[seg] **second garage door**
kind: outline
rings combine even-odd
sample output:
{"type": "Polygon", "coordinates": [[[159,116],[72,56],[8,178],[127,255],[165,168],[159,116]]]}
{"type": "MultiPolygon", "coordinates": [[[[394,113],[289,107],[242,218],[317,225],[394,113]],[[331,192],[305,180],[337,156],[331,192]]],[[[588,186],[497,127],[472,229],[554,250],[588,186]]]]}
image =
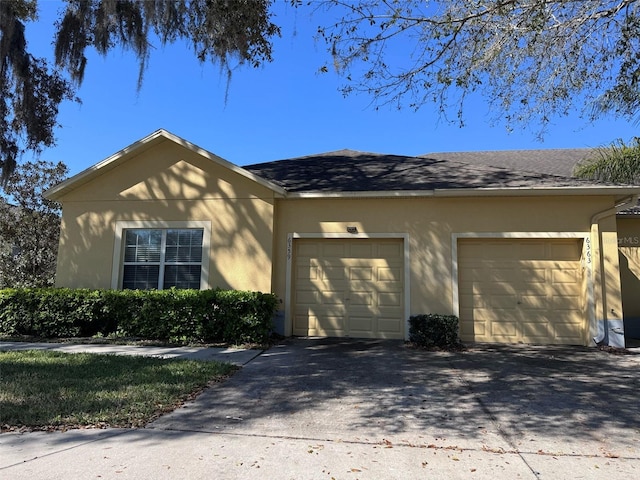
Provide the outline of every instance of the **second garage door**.
{"type": "Polygon", "coordinates": [[[538,239],[534,240],[516,239],[460,239],[458,246],[460,321],[461,338],[466,341],[516,343],[517,342],[547,344],[584,344],[588,322],[585,305],[586,297],[586,272],[581,265],[582,241],[574,239],[538,239]]]}
{"type": "Polygon", "coordinates": [[[296,239],[294,243],[293,302],[293,334],[297,335],[375,338],[404,338],[403,240],[399,239],[296,239]]]}

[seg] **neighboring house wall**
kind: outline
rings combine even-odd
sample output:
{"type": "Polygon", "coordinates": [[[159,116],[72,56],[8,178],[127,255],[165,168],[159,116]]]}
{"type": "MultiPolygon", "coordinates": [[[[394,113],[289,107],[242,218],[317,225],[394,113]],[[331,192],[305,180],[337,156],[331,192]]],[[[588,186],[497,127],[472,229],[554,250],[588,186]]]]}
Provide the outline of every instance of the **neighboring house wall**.
{"type": "Polygon", "coordinates": [[[265,291],[271,291],[271,279],[274,193],[267,188],[170,141],[164,141],[67,193],[61,199],[64,205],[57,274],[57,285],[66,287],[109,288],[121,285],[122,247],[116,244],[116,234],[119,229],[135,226],[137,221],[143,227],[187,225],[191,222],[204,222],[209,225],[208,277],[202,286],[265,291]],[[119,249],[121,258],[113,259],[119,249]]]}
{"type": "Polygon", "coordinates": [[[622,298],[624,313],[624,319],[625,335],[629,338],[640,338],[640,223],[640,219],[631,216],[617,218],[619,254],[621,284],[622,292],[622,298]]]}
{"type": "MultiPolygon", "coordinates": [[[[592,245],[591,220],[594,214],[612,207],[613,199],[609,197],[563,197],[530,197],[394,198],[290,199],[278,201],[275,243],[275,292],[285,300],[285,334],[295,333],[292,309],[295,302],[294,272],[287,272],[288,258],[294,255],[296,238],[341,236],[349,238],[347,227],[356,227],[359,234],[351,236],[354,240],[360,237],[392,235],[408,240],[410,299],[406,316],[424,313],[454,314],[458,312],[454,254],[457,235],[492,234],[496,237],[553,238],[567,236],[581,242],[587,238],[592,245]]],[[[602,220],[600,226],[603,238],[604,269],[607,283],[605,293],[610,314],[621,318],[621,304],[619,291],[617,247],[609,242],[616,236],[615,218],[611,216],[602,220]]],[[[581,343],[588,345],[600,326],[594,321],[584,318],[581,343]]],[[[596,253],[584,246],[580,265],[585,271],[593,267],[588,264],[596,253]]],[[[584,291],[582,300],[586,317],[589,292],[584,291]]],[[[601,298],[604,292],[596,284],[593,295],[601,298]]],[[[600,320],[604,313],[592,313],[600,320]]],[[[407,334],[405,324],[403,334],[407,334]]]]}

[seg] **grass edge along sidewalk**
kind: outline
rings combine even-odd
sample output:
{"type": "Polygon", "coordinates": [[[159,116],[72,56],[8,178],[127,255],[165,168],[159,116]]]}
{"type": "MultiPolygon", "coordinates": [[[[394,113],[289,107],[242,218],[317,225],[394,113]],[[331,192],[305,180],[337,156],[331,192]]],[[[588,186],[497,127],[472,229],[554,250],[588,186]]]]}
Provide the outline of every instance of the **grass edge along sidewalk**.
{"type": "Polygon", "coordinates": [[[53,351],[27,350],[19,351],[0,352],[0,431],[61,430],[76,428],[141,427],[161,415],[171,411],[193,398],[211,383],[223,381],[239,368],[228,363],[175,359],[165,359],[136,356],[104,355],[88,353],[64,353],[53,351]]]}

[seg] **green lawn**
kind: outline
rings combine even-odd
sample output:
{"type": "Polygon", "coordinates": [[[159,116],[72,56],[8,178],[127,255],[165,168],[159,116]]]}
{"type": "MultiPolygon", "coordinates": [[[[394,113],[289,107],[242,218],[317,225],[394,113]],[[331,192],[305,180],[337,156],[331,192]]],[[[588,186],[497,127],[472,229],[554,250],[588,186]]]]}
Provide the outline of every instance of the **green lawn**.
{"type": "Polygon", "coordinates": [[[124,356],[88,354],[70,354],[48,351],[21,351],[17,352],[0,352],[0,430],[8,430],[25,427],[31,429],[50,429],[87,426],[137,427],[142,426],[162,413],[171,411],[211,382],[223,380],[237,369],[233,365],[220,363],[124,356]]]}

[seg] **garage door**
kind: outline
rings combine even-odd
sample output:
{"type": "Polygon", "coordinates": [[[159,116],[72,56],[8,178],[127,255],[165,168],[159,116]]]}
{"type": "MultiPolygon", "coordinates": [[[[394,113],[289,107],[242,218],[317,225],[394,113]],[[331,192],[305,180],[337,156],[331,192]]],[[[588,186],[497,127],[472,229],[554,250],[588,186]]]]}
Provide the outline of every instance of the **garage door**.
{"type": "Polygon", "coordinates": [[[588,322],[585,307],[586,273],[581,266],[582,241],[573,239],[544,240],[482,239],[459,239],[458,252],[460,319],[460,330],[463,341],[553,344],[584,344],[588,322]]]}
{"type": "Polygon", "coordinates": [[[297,335],[378,338],[404,338],[403,271],[403,240],[395,239],[298,239],[294,241],[294,265],[293,288],[294,297],[293,334],[297,335]]]}

